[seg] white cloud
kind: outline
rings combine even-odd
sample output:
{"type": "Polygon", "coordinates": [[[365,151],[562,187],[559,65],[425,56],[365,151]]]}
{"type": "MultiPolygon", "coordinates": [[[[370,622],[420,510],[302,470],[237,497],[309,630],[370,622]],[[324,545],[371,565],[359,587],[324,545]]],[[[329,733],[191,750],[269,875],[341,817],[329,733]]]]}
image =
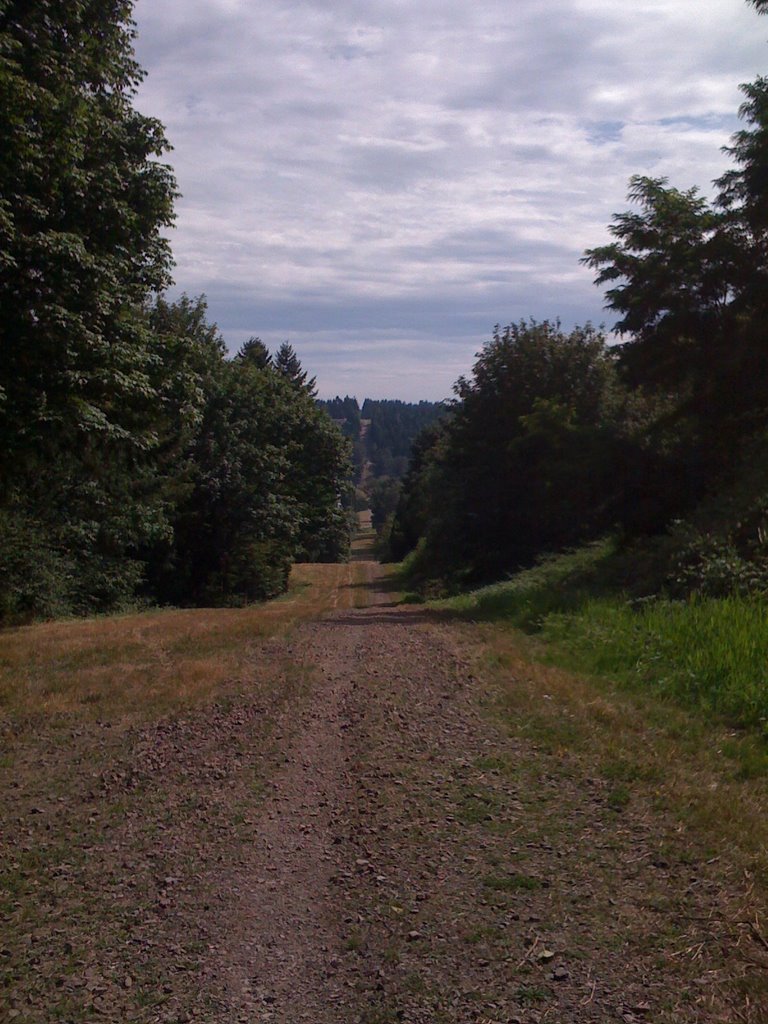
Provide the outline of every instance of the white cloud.
{"type": "Polygon", "coordinates": [[[263,1],[257,5],[241,0],[139,0],[137,54],[148,75],[136,105],[161,119],[175,148],[171,156],[183,195],[173,236],[178,288],[208,294],[212,314],[234,348],[251,333],[276,341],[290,336],[306,367],[320,375],[324,389],[406,397],[441,397],[498,320],[562,315],[564,321],[601,318],[602,298],[577,260],[585,247],[601,243],[612,213],[623,208],[627,179],[633,172],[668,176],[675,184],[707,186],[727,165],[720,149],[736,126],[739,81],[752,79],[764,67],[767,26],[741,0],[641,0],[629,6],[610,0],[522,0],[434,1],[426,6],[403,0],[263,1]]]}

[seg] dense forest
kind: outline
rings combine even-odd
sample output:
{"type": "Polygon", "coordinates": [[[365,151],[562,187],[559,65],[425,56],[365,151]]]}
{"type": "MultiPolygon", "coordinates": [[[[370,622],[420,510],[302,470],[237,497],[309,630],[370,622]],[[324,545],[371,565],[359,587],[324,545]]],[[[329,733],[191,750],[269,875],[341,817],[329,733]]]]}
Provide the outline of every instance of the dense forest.
{"type": "Polygon", "coordinates": [[[381,552],[386,555],[389,551],[388,536],[401,491],[401,481],[407,469],[409,456],[416,438],[443,415],[446,407],[441,403],[424,401],[410,403],[399,400],[373,400],[366,397],[361,408],[355,397],[338,397],[318,403],[329,415],[353,444],[355,507],[359,510],[370,509],[373,527],[381,537],[381,552]]]}
{"type": "Polygon", "coordinates": [[[396,400],[374,400],[366,398],[362,406],[361,417],[370,423],[366,436],[366,449],[373,476],[399,479],[405,474],[413,441],[418,434],[438,419],[444,410],[441,403],[424,401],[412,403],[396,400]]]}
{"type": "Polygon", "coordinates": [[[356,454],[357,478],[355,482],[359,483],[363,464],[367,463],[368,472],[374,477],[389,477],[400,479],[405,474],[413,441],[420,432],[439,418],[445,409],[442,403],[423,401],[412,403],[399,400],[376,400],[365,398],[361,408],[356,398],[348,396],[342,398],[338,396],[330,400],[320,400],[318,403],[338,425],[345,436],[351,439],[355,445],[356,454]]]}
{"type": "MultiPolygon", "coordinates": [[[[134,59],[130,0],[0,4],[0,349],[0,619],[114,610],[137,602],[238,604],[284,590],[292,560],[344,559],[349,541],[350,458],[388,555],[408,560],[414,579],[448,589],[502,577],[542,557],[610,533],[639,551],[655,571],[635,574],[635,589],[714,593],[768,588],[768,510],[766,314],[768,307],[768,78],[743,85],[742,127],[727,150],[733,166],[714,183],[714,200],[661,179],[638,175],[629,182],[630,210],[617,214],[609,228],[613,240],[583,255],[617,320],[618,346],[590,324],[565,330],[556,319],[498,325],[449,404],[316,399],[315,384],[288,343],[273,353],[255,336],[231,359],[202,297],[168,298],[173,258],[164,232],[173,222],[177,191],[162,125],[132,106],[143,72],[134,59]]],[[[767,0],[748,0],[762,14],[767,0]]]]}
{"type": "Polygon", "coordinates": [[[284,589],[291,560],[344,557],[348,543],[347,517],[340,504],[348,479],[349,445],[314,401],[314,387],[288,344],[273,356],[254,338],[231,360],[202,298],[166,299],[173,259],[163,231],[172,223],[177,192],[173,173],[163,159],[169,148],[161,124],[136,112],[132,104],[142,73],[133,56],[129,0],[62,3],[13,0],[0,5],[0,266],[0,617],[5,619],[111,610],[142,600],[180,603],[234,603],[273,595],[284,589]]]}
{"type": "MultiPolygon", "coordinates": [[[[761,77],[741,87],[745,98],[739,112],[744,125],[726,149],[733,166],[715,182],[711,203],[696,188],[681,191],[662,178],[635,176],[629,186],[630,210],[617,214],[609,228],[613,241],[587,251],[582,261],[596,272],[596,284],[607,286],[607,307],[616,314],[621,344],[609,345],[604,333],[589,325],[565,331],[558,322],[525,320],[495,329],[469,374],[455,383],[455,399],[444,419],[421,435],[414,447],[390,538],[392,557],[407,556],[412,577],[423,584],[451,589],[504,577],[546,555],[613,533],[633,556],[625,582],[630,591],[715,594],[768,589],[768,462],[765,455],[768,414],[768,79],[761,77]]],[[[750,0],[761,14],[768,10],[765,0],[750,0]]]]}

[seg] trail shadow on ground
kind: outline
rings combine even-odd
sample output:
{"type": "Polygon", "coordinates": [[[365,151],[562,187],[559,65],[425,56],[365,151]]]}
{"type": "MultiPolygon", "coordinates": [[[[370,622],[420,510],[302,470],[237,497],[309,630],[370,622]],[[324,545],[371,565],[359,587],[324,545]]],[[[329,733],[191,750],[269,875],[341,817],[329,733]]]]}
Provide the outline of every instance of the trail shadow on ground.
{"type": "Polygon", "coordinates": [[[345,584],[339,589],[346,590],[370,591],[375,593],[390,594],[400,593],[402,589],[397,580],[390,578],[376,578],[374,579],[345,584]]]}
{"type": "Polygon", "coordinates": [[[445,621],[449,618],[456,618],[455,614],[429,609],[415,607],[411,605],[393,603],[349,610],[339,613],[335,613],[323,620],[328,625],[359,626],[368,626],[372,624],[400,624],[435,623],[445,621]]]}
{"type": "Polygon", "coordinates": [[[357,535],[352,541],[350,549],[350,561],[377,561],[376,548],[376,536],[374,531],[367,531],[357,535]]]}

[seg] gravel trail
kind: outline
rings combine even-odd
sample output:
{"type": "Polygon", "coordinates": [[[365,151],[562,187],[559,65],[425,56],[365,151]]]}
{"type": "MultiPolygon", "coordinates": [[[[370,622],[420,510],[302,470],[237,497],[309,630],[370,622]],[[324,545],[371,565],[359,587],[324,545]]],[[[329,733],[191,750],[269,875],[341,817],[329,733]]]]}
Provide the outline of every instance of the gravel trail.
{"type": "Polygon", "coordinates": [[[10,937],[0,941],[0,1007],[15,1024],[121,1022],[161,1024],[766,1024],[768,1002],[768,943],[742,901],[749,882],[723,857],[693,846],[682,825],[656,804],[652,783],[639,779],[630,798],[590,753],[568,747],[567,707],[555,739],[505,701],[527,663],[507,671],[476,628],[412,606],[393,606],[380,566],[362,559],[344,594],[356,607],[296,626],[285,636],[249,642],[250,668],[215,700],[140,726],[98,722],[34,733],[13,755],[12,805],[0,810],[0,865],[9,879],[0,905],[10,937]]]}
{"type": "Polygon", "coordinates": [[[674,857],[674,829],[642,807],[618,814],[598,777],[577,775],[506,731],[481,707],[491,696],[471,665],[461,630],[413,608],[392,608],[374,583],[378,568],[371,564],[372,605],[300,627],[282,654],[308,675],[308,688],[302,712],[281,724],[287,740],[254,823],[250,854],[227,885],[239,895],[222,944],[209,966],[209,982],[225,982],[224,1013],[217,1020],[328,1024],[404,1021],[410,1024],[512,1024],[764,1020],[758,1006],[738,1011],[721,992],[728,898],[714,866],[674,857]]]}

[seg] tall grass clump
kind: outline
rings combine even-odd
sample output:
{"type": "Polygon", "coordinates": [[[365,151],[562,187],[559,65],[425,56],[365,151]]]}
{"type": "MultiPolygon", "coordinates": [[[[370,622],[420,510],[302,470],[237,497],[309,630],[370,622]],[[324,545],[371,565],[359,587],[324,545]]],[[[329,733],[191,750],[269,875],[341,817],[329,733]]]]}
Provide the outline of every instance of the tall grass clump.
{"type": "Polygon", "coordinates": [[[768,599],[757,595],[695,596],[680,601],[658,596],[637,600],[622,586],[627,570],[626,558],[608,539],[546,560],[508,580],[444,602],[447,607],[468,618],[503,622],[534,635],[544,643],[545,658],[571,669],[613,679],[627,687],[639,687],[739,726],[758,727],[768,733],[768,599]]]}
{"type": "Polygon", "coordinates": [[[551,614],[573,612],[604,589],[605,564],[613,558],[615,547],[613,540],[605,539],[559,555],[544,558],[533,568],[519,572],[509,579],[450,599],[444,606],[467,617],[493,621],[502,620],[526,632],[538,632],[551,614]]]}
{"type": "Polygon", "coordinates": [[[766,727],[768,720],[768,603],[760,599],[733,596],[719,599],[694,599],[679,602],[660,599],[633,606],[628,603],[604,598],[587,601],[574,613],[555,612],[544,619],[539,635],[553,646],[567,665],[581,670],[613,677],[626,684],[638,685],[709,714],[721,716],[738,725],[766,727]]]}

